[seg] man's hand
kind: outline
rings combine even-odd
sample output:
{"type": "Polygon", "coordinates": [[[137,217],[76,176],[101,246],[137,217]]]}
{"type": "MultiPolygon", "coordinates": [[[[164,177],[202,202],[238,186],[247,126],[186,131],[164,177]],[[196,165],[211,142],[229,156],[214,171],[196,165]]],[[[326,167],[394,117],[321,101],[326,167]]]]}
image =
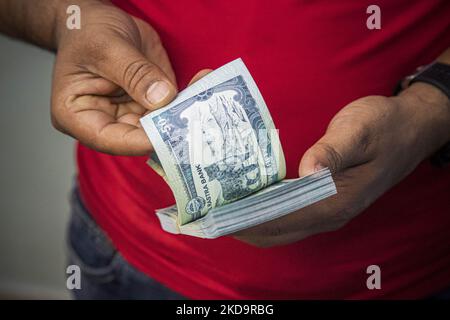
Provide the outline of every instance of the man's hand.
{"type": "MultiPolygon", "coordinates": [[[[45,48],[58,51],[53,76],[52,105],[51,113],[53,126],[62,132],[72,136],[91,148],[110,154],[125,155],[146,155],[153,149],[140,124],[139,120],[144,114],[165,105],[173,99],[177,92],[175,75],[166,52],[155,30],[144,22],[129,15],[105,1],[97,0],[43,0],[39,1],[17,0],[0,0],[0,32],[31,42],[45,48]],[[75,4],[81,7],[81,30],[67,30],[66,23],[68,6],[75,4]]],[[[191,82],[203,76],[206,71],[200,71],[191,82]]]]}
{"type": "Polygon", "coordinates": [[[353,102],[345,107],[333,118],[324,136],[304,154],[299,167],[299,176],[304,176],[325,167],[330,167],[337,187],[337,195],[276,220],[236,233],[235,238],[251,244],[264,247],[290,243],[318,233],[335,230],[341,227],[366,208],[385,192],[407,175],[424,159],[450,139],[450,104],[448,98],[437,89],[427,84],[417,83],[406,90],[398,97],[369,96],[353,102]]]}
{"type": "MultiPolygon", "coordinates": [[[[53,79],[52,106],[52,122],[57,129],[72,136],[91,148],[110,154],[131,155],[143,155],[151,152],[151,145],[138,121],[145,113],[165,105],[173,99],[177,92],[175,76],[167,55],[155,30],[143,21],[128,15],[119,9],[109,4],[97,1],[80,1],[82,25],[80,30],[67,30],[60,19],[56,33],[57,56],[53,79]]],[[[59,12],[65,14],[65,10],[61,8],[59,12]]]]}

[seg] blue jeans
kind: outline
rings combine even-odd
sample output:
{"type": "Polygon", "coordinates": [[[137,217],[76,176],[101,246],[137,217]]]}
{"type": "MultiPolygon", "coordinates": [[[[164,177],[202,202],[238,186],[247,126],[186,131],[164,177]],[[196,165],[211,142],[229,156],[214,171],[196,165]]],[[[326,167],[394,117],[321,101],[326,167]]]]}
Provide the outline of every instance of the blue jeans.
{"type": "Polygon", "coordinates": [[[131,266],[114,247],[110,240],[94,221],[81,201],[78,191],[74,190],[71,199],[71,218],[67,236],[69,259],[69,265],[76,265],[80,267],[81,275],[81,289],[72,289],[74,299],[184,299],[181,295],[169,289],[131,266]]]}

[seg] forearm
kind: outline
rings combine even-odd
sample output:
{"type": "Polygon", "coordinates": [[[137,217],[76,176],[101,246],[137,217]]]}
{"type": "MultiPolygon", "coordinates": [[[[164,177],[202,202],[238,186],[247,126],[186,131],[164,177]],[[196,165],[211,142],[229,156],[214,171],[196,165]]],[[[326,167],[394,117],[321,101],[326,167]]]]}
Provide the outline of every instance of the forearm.
{"type": "Polygon", "coordinates": [[[58,34],[58,26],[65,26],[64,18],[66,14],[66,10],[70,3],[66,0],[0,0],[0,32],[13,37],[18,38],[45,48],[52,50],[56,50],[58,34]]]}
{"type": "MultiPolygon", "coordinates": [[[[421,82],[416,82],[402,92],[399,99],[405,99],[405,105],[412,116],[415,116],[416,122],[415,130],[419,130],[417,144],[423,152],[422,157],[426,157],[433,153],[445,143],[450,141],[450,100],[444,92],[432,85],[421,82]]],[[[450,49],[448,49],[435,60],[450,65],[450,49]]]]}

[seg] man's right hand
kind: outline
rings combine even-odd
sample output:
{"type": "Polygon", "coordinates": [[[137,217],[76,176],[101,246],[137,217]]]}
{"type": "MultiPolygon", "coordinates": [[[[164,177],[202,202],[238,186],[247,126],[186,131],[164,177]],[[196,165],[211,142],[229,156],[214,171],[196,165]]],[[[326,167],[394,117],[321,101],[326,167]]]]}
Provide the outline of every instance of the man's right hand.
{"type": "Polygon", "coordinates": [[[123,155],[145,155],[153,150],[138,120],[146,113],[162,106],[173,100],[177,92],[175,77],[168,57],[155,30],[144,22],[125,13],[112,5],[97,1],[90,0],[81,2],[81,30],[67,30],[64,20],[60,19],[56,32],[57,57],[54,70],[52,96],[52,123],[58,130],[71,136],[93,149],[110,154],[123,155]]]}

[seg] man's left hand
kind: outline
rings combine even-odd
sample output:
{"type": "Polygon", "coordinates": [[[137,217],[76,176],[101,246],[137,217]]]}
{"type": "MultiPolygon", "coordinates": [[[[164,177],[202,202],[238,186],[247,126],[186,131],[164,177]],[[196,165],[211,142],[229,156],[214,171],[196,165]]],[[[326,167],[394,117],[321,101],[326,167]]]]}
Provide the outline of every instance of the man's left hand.
{"type": "Polygon", "coordinates": [[[330,167],[337,189],[337,194],[327,199],[283,217],[234,234],[235,238],[260,247],[267,247],[295,242],[311,235],[334,230],[340,228],[370,205],[380,196],[412,172],[417,165],[450,139],[450,103],[448,98],[439,90],[425,83],[415,83],[396,97],[370,96],[356,100],[343,108],[332,120],[324,136],[305,153],[299,165],[299,175],[304,176],[326,167],[330,167]]]}

